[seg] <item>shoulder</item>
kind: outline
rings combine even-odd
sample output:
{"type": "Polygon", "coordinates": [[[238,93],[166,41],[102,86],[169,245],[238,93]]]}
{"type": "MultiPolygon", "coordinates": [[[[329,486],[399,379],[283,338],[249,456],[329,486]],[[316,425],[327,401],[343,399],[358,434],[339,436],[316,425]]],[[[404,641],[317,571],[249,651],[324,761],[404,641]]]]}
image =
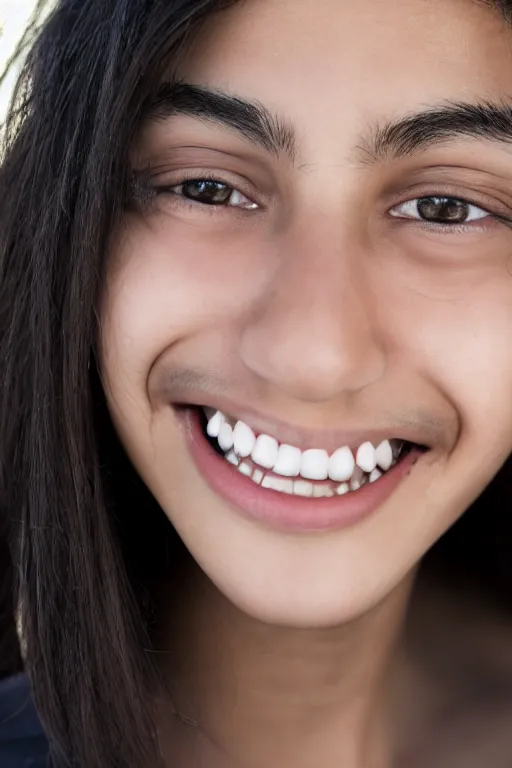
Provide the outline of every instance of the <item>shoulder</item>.
{"type": "Polygon", "coordinates": [[[5,768],[48,768],[49,764],[48,753],[48,744],[34,705],[28,680],[25,675],[18,675],[0,681],[0,767],[5,768]]]}

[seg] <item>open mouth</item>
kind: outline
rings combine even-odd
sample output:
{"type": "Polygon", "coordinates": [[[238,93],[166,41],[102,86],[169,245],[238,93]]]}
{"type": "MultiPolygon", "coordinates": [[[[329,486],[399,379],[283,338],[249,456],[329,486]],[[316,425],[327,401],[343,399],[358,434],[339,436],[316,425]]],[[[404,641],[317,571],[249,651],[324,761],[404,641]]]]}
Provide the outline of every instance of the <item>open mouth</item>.
{"type": "Polygon", "coordinates": [[[303,450],[293,445],[281,444],[271,435],[257,433],[247,424],[219,411],[208,408],[199,408],[199,414],[203,435],[215,452],[256,485],[280,493],[307,498],[331,498],[357,492],[366,485],[376,483],[413,452],[425,452],[424,447],[391,436],[376,445],[366,441],[357,446],[341,446],[331,453],[321,448],[310,448],[303,450]]]}
{"type": "MultiPolygon", "coordinates": [[[[326,445],[321,449],[310,445],[315,434],[287,428],[290,444],[280,442],[274,436],[258,432],[248,424],[220,410],[188,404],[174,405],[175,412],[183,426],[183,433],[189,453],[201,475],[216,495],[226,501],[231,509],[266,526],[291,533],[324,532],[343,529],[361,522],[375,513],[402,483],[428,448],[403,439],[374,432],[357,444],[335,446],[333,435],[320,431],[315,435],[325,436],[326,445]],[[303,444],[293,445],[292,435],[303,444]]],[[[283,426],[278,426],[282,436],[283,426]]]]}

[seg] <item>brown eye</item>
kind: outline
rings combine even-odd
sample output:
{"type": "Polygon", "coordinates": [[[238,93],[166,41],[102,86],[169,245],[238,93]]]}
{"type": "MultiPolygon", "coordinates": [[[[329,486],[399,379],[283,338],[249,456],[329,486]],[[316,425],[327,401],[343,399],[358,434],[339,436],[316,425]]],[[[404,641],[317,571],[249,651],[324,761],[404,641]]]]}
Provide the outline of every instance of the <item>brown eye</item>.
{"type": "Polygon", "coordinates": [[[182,195],[187,198],[204,204],[215,205],[226,205],[229,203],[234,191],[233,188],[221,182],[208,180],[197,179],[188,181],[180,185],[182,195]]]}
{"type": "Polygon", "coordinates": [[[211,179],[190,179],[170,189],[174,195],[187,199],[206,206],[230,207],[246,209],[257,209],[259,206],[239,191],[232,186],[219,180],[211,179]]]}
{"type": "Polygon", "coordinates": [[[423,220],[439,223],[463,223],[469,218],[469,210],[471,206],[464,201],[451,198],[436,197],[420,198],[417,203],[417,209],[419,214],[423,220]]]}
{"type": "Polygon", "coordinates": [[[411,219],[427,223],[448,225],[460,225],[487,218],[491,215],[488,211],[461,199],[443,196],[429,196],[408,201],[392,209],[391,215],[398,218],[411,219]]]}

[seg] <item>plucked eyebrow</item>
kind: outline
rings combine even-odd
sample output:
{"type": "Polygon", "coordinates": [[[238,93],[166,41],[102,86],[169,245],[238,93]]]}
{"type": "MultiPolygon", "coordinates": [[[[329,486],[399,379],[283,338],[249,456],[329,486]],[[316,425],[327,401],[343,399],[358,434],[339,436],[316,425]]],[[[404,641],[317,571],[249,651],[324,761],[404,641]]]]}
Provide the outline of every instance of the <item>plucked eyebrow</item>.
{"type": "Polygon", "coordinates": [[[143,119],[150,121],[164,119],[177,115],[185,115],[220,124],[236,132],[251,143],[258,145],[268,152],[275,155],[286,154],[293,161],[295,157],[295,138],[293,128],[258,102],[249,101],[221,91],[183,83],[162,83],[144,108],[143,119]]]}
{"type": "MultiPolygon", "coordinates": [[[[374,126],[369,126],[355,148],[365,161],[371,163],[380,161],[397,159],[423,151],[432,146],[467,138],[479,139],[496,143],[512,143],[512,102],[454,102],[450,101],[374,126]]],[[[165,119],[177,115],[185,115],[216,123],[234,131],[250,142],[275,155],[285,154],[294,162],[296,158],[297,144],[293,125],[258,102],[250,101],[223,91],[185,83],[163,82],[143,109],[143,119],[148,121],[165,119]]]]}

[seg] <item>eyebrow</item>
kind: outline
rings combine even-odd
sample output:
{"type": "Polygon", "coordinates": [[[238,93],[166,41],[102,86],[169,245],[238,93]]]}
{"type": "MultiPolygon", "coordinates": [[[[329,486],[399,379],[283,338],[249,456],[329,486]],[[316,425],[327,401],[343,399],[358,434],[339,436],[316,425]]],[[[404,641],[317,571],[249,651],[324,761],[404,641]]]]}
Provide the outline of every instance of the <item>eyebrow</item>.
{"type": "MultiPolygon", "coordinates": [[[[474,103],[448,101],[382,124],[368,127],[366,134],[362,136],[356,148],[368,163],[402,158],[423,151],[432,146],[465,138],[479,139],[499,143],[512,143],[512,103],[483,101],[474,103]]],[[[293,162],[296,157],[296,140],[293,125],[258,102],[250,101],[223,91],[190,84],[165,82],[161,84],[145,106],[143,112],[143,120],[161,120],[177,115],[185,115],[216,123],[234,131],[250,142],[275,155],[286,154],[293,162]]]]}
{"type": "Polygon", "coordinates": [[[184,83],[162,83],[145,107],[143,113],[143,120],[157,120],[164,119],[177,115],[185,115],[220,124],[236,132],[250,142],[256,144],[272,154],[279,155],[285,153],[291,160],[295,160],[295,137],[293,127],[259,103],[246,100],[224,92],[184,83]]]}
{"type": "Polygon", "coordinates": [[[484,101],[475,103],[457,102],[447,102],[439,106],[432,107],[397,120],[388,122],[369,131],[369,135],[360,142],[359,148],[370,161],[405,157],[425,150],[432,146],[465,138],[479,139],[499,143],[512,143],[512,104],[506,102],[496,103],[484,101]]]}

